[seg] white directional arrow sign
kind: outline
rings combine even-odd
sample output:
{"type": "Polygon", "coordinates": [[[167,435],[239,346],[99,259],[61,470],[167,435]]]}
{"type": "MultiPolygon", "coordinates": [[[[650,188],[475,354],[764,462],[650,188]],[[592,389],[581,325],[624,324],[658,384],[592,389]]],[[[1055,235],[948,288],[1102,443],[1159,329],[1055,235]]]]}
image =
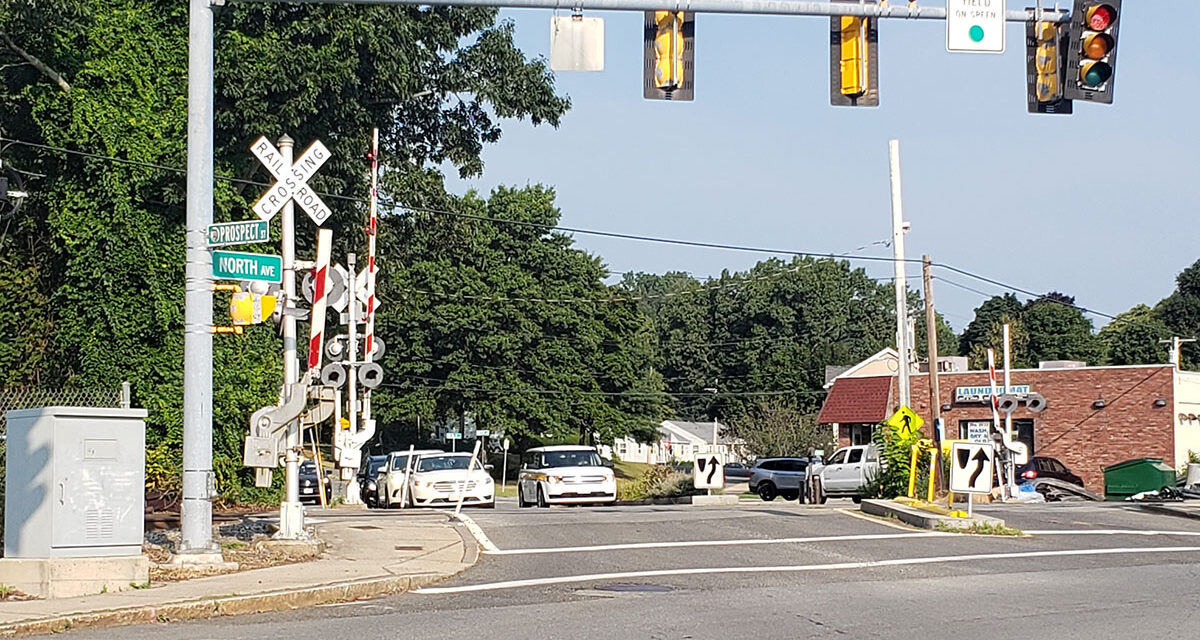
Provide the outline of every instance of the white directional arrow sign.
{"type": "Polygon", "coordinates": [[[331,210],[307,183],[315,173],[330,157],[329,150],[317,139],[288,167],[277,148],[263,135],[251,145],[251,151],[277,180],[255,203],[251,209],[262,219],[269,220],[291,199],[298,203],[318,226],[331,216],[331,210]]]}

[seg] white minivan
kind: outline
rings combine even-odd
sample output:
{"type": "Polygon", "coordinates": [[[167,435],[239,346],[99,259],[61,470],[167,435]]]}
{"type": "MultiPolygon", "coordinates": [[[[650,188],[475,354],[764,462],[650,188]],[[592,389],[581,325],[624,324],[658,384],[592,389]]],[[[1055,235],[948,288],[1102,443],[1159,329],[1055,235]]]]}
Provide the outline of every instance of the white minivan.
{"type": "Polygon", "coordinates": [[[582,446],[561,445],[534,448],[525,452],[518,478],[518,507],[528,507],[536,504],[540,507],[547,507],[553,504],[573,504],[592,503],[613,504],[616,500],[616,485],[614,472],[592,447],[582,446]]]}

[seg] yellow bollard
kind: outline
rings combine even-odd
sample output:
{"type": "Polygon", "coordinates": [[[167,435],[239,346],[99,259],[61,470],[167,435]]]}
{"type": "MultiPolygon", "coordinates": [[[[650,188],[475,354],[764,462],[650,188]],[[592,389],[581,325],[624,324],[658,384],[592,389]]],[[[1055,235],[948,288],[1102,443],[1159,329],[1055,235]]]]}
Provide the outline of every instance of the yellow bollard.
{"type": "Polygon", "coordinates": [[[930,450],[931,455],[930,470],[928,480],[928,494],[927,501],[932,504],[935,498],[935,471],[938,459],[938,451],[935,447],[930,450]]]}
{"type": "Polygon", "coordinates": [[[919,445],[913,445],[911,458],[909,483],[907,497],[911,499],[915,499],[915,490],[917,469],[919,461],[919,445]]]}

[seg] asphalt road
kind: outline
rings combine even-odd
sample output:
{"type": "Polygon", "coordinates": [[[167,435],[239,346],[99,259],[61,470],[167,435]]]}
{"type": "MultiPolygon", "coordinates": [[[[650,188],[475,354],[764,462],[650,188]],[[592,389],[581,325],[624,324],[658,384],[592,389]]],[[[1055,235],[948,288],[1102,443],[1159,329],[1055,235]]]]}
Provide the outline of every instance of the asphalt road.
{"type": "MultiPolygon", "coordinates": [[[[812,507],[779,501],[718,508],[688,506],[524,509],[508,504],[468,513],[487,538],[480,543],[489,550],[474,568],[436,587],[391,598],[284,613],[137,628],[138,637],[172,639],[371,638],[662,638],[1043,638],[1190,637],[1200,634],[1200,610],[1195,605],[1200,567],[1200,521],[1146,513],[1123,505],[1081,503],[980,507],[1033,534],[1019,538],[938,534],[860,516],[852,503],[812,507]]],[[[71,638],[127,638],[130,628],[65,634],[71,638]]],[[[388,512],[365,512],[355,518],[406,517],[388,512]]]]}

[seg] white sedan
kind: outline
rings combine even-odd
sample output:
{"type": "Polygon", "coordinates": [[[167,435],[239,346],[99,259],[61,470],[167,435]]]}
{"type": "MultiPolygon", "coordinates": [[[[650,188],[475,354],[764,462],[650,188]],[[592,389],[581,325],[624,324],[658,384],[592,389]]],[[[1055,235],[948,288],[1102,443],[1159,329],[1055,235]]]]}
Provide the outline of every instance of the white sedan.
{"type": "Polygon", "coordinates": [[[469,453],[424,454],[417,461],[410,477],[409,506],[456,506],[461,499],[463,505],[493,508],[495,504],[495,493],[493,480],[485,467],[469,453]]]}
{"type": "Polygon", "coordinates": [[[518,506],[525,507],[536,504],[540,507],[546,507],[552,504],[578,504],[589,503],[612,504],[616,502],[616,484],[614,472],[592,447],[559,445],[535,448],[526,451],[518,480],[518,506]]]}

